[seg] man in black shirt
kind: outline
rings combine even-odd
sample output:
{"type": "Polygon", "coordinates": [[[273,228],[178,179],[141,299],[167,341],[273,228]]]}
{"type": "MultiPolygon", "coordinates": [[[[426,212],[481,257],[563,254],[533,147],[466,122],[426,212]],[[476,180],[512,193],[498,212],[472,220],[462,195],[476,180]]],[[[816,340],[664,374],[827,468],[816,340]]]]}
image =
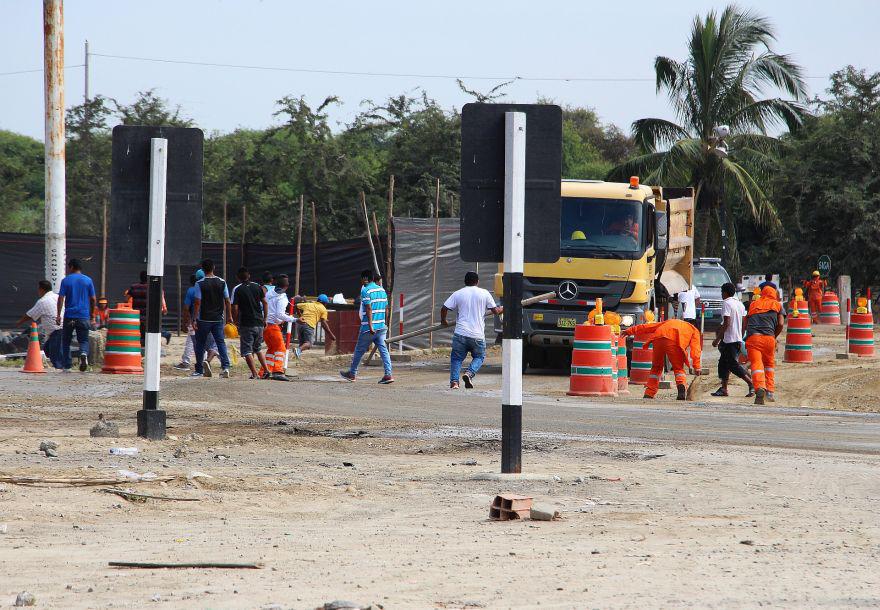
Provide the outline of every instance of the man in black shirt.
{"type": "Polygon", "coordinates": [[[253,356],[256,355],[261,365],[261,370],[268,378],[268,371],[262,346],[263,336],[268,308],[263,287],[255,282],[250,281],[250,275],[247,268],[241,267],[238,271],[237,276],[240,282],[233,290],[231,299],[233,318],[238,328],[241,354],[245,359],[251,372],[250,379],[259,379],[260,375],[256,369],[253,356]]]}
{"type": "Polygon", "coordinates": [[[213,337],[216,343],[221,363],[221,378],[228,378],[230,363],[225,345],[224,326],[225,319],[231,319],[231,309],[228,288],[224,280],[214,275],[214,262],[210,259],[204,259],[201,264],[206,276],[197,282],[193,310],[193,324],[195,332],[195,343],[196,359],[195,370],[191,377],[202,377],[206,342],[209,334],[213,337]]]}

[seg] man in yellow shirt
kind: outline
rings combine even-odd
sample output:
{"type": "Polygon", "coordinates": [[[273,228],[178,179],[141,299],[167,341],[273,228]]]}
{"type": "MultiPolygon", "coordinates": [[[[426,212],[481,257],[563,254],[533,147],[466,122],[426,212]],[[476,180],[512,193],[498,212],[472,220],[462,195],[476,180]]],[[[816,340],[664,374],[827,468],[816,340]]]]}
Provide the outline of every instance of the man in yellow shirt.
{"type": "Polygon", "coordinates": [[[328,312],[325,306],[330,301],[326,294],[320,294],[317,302],[309,302],[299,295],[294,298],[294,304],[299,313],[296,329],[296,333],[298,344],[294,349],[297,359],[301,356],[302,351],[311,349],[318,323],[322,324],[326,335],[330,340],[335,342],[336,338],[330,329],[328,322],[328,312]]]}

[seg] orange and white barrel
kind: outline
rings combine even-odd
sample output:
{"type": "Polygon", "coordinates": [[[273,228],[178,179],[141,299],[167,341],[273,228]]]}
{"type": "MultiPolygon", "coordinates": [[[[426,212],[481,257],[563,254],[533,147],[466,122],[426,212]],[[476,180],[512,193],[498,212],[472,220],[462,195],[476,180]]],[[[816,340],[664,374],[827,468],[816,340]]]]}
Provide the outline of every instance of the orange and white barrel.
{"type": "Polygon", "coordinates": [[[619,394],[629,394],[628,386],[629,382],[628,373],[628,366],[626,348],[626,338],[618,336],[618,340],[617,353],[616,357],[617,361],[617,389],[619,394]]]}
{"type": "MultiPolygon", "coordinates": [[[[796,301],[798,313],[799,316],[804,315],[809,316],[809,305],[807,301],[803,300],[796,301]]],[[[793,306],[790,300],[787,312],[789,316],[793,314],[793,306]]]]}
{"type": "Polygon", "coordinates": [[[144,372],[141,363],[140,328],[140,311],[133,309],[125,303],[118,303],[117,308],[109,310],[109,321],[105,351],[104,362],[102,369],[102,373],[127,374],[139,374],[144,372]]]}
{"type": "Polygon", "coordinates": [[[616,358],[612,353],[613,334],[610,325],[576,325],[573,346],[569,395],[576,396],[616,396],[617,388],[614,372],[616,358]]]}
{"type": "Polygon", "coordinates": [[[640,385],[646,385],[648,380],[652,363],[653,350],[651,345],[646,347],[642,341],[633,340],[632,358],[631,362],[629,383],[640,385]]]}
{"type": "Polygon", "coordinates": [[[821,306],[819,317],[820,324],[827,325],[841,325],[840,308],[838,298],[836,294],[830,291],[826,291],[823,296],[821,306]]]}
{"type": "Polygon", "coordinates": [[[862,356],[874,356],[875,352],[874,348],[873,313],[858,313],[852,312],[850,315],[850,323],[848,329],[848,352],[862,356]]]}
{"type": "Polygon", "coordinates": [[[809,363],[813,362],[812,344],[812,334],[810,318],[809,314],[800,314],[797,316],[789,316],[787,320],[787,327],[785,343],[784,361],[794,363],[809,363]]]}

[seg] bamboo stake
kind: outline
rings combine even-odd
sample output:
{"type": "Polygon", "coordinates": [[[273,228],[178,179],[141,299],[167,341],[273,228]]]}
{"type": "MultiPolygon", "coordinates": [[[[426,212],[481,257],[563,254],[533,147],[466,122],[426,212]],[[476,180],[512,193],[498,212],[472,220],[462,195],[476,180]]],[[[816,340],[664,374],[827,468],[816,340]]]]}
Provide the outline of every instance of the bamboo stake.
{"type": "Polygon", "coordinates": [[[101,289],[100,296],[105,297],[107,296],[106,287],[107,263],[108,222],[108,205],[107,198],[103,197],[103,217],[102,240],[101,280],[101,289]]]}
{"type": "Polygon", "coordinates": [[[367,233],[367,237],[371,253],[374,266],[374,270],[376,274],[380,274],[381,271],[378,265],[376,253],[371,233],[369,217],[365,197],[365,192],[361,190],[361,200],[367,233]]]}
{"type": "Polygon", "coordinates": [[[313,291],[316,296],[318,293],[318,270],[317,239],[317,228],[316,207],[314,201],[311,202],[312,218],[312,243],[313,265],[313,291]]]}
{"type": "MultiPolygon", "coordinates": [[[[440,185],[440,178],[436,179],[436,203],[434,207],[435,211],[435,234],[433,258],[432,277],[431,309],[430,316],[430,322],[432,326],[435,324],[436,288],[439,242],[439,226],[440,222],[439,217],[440,185]]],[[[429,335],[429,348],[433,351],[433,331],[429,335]]]]}
{"type": "Polygon", "coordinates": [[[392,226],[395,178],[393,174],[390,178],[388,200],[387,227],[386,232],[386,256],[385,260],[386,266],[386,288],[390,291],[393,286],[392,277],[392,226]]]}
{"type": "MultiPolygon", "coordinates": [[[[371,214],[373,222],[373,227],[375,236],[378,243],[377,251],[380,258],[384,256],[382,250],[381,246],[381,242],[378,223],[377,218],[375,211],[372,211],[371,214]]],[[[388,289],[387,271],[384,277],[384,285],[386,288],[386,292],[388,289]]],[[[385,261],[383,260],[380,268],[385,266],[385,261]]]]}
{"type": "Polygon", "coordinates": [[[176,265],[177,287],[178,285],[177,300],[177,336],[180,337],[182,326],[182,311],[183,307],[182,302],[183,296],[182,289],[181,265],[176,265]]]}
{"type": "Polygon", "coordinates": [[[161,496],[131,492],[120,489],[113,489],[108,488],[100,490],[106,493],[117,495],[127,500],[142,501],[149,499],[172,501],[196,502],[201,500],[198,498],[175,497],[169,496],[161,496]]]}
{"type": "Polygon", "coordinates": [[[299,220],[297,238],[296,263],[295,278],[295,283],[294,294],[299,296],[300,292],[301,262],[301,248],[303,224],[304,204],[304,196],[300,195],[299,220]]]}
{"type": "Polygon", "coordinates": [[[224,279],[228,278],[227,261],[227,201],[224,199],[223,206],[223,242],[222,253],[223,275],[224,279]]]}
{"type": "Polygon", "coordinates": [[[261,569],[264,565],[260,563],[232,563],[210,562],[178,563],[146,562],[132,562],[112,561],[107,563],[111,567],[149,569],[186,569],[190,568],[197,569],[261,569]]]}
{"type": "Polygon", "coordinates": [[[242,217],[241,240],[241,265],[246,267],[245,252],[246,241],[247,221],[247,205],[243,203],[242,210],[242,217]]]}

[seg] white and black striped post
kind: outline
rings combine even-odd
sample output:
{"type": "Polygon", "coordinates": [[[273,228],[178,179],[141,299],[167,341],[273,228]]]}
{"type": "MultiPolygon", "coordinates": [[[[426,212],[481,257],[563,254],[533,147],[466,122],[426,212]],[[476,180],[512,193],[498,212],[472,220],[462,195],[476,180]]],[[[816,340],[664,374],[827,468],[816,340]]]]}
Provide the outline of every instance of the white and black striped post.
{"type": "Polygon", "coordinates": [[[503,296],[502,369],[502,473],[521,473],[522,417],[522,312],[524,257],[525,156],[526,152],[526,114],[521,112],[505,112],[505,125],[504,251],[503,296]]]}
{"type": "Polygon", "coordinates": [[[151,138],[149,221],[147,263],[148,286],[145,343],[143,407],[137,414],[137,432],[138,436],[154,440],[163,440],[166,434],[166,412],[158,409],[160,382],[160,359],[162,288],[162,278],[164,270],[164,253],[166,198],[166,185],[168,140],[163,138],[151,138]]]}

